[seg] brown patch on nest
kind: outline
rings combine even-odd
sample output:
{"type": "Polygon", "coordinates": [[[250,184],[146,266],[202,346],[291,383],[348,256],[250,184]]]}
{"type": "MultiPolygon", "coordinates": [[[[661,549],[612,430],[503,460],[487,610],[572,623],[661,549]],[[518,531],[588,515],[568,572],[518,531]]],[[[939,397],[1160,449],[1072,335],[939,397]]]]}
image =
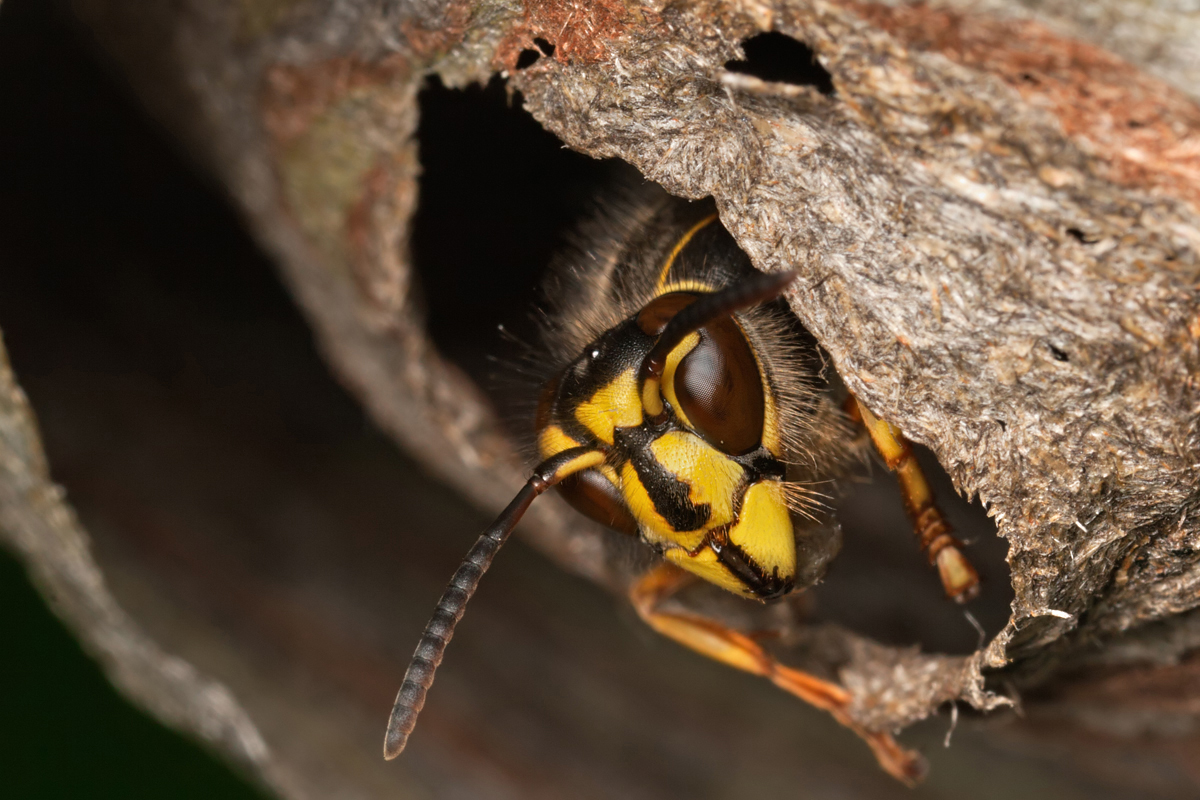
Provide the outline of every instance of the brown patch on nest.
{"type": "Polygon", "coordinates": [[[368,62],[352,57],[334,58],[308,66],[275,65],[266,72],[261,98],[262,117],[266,129],[277,146],[284,147],[303,135],[322,113],[354,90],[407,79],[411,72],[410,62],[404,55],[394,54],[378,61],[368,62]]]}
{"type": "Polygon", "coordinates": [[[497,48],[494,64],[497,69],[515,70],[521,51],[534,47],[534,39],[539,37],[553,46],[553,58],[563,63],[594,63],[604,60],[608,54],[608,42],[625,36],[632,28],[658,24],[658,16],[651,11],[633,6],[628,7],[619,0],[597,0],[590,2],[575,0],[526,0],[523,20],[511,29],[497,48]]]}
{"type": "MultiPolygon", "coordinates": [[[[898,7],[853,2],[849,5],[867,21],[882,28],[910,48],[940,53],[952,61],[996,75],[1019,92],[1025,100],[1054,114],[1068,135],[1083,142],[1084,148],[1109,164],[1106,178],[1122,185],[1146,188],[1183,199],[1200,209],[1200,109],[1186,94],[1143,72],[1122,59],[1095,46],[1060,35],[1035,22],[958,13],[921,4],[898,7]]],[[[1051,171],[1041,177],[1056,186],[1057,175],[1051,171]]]]}

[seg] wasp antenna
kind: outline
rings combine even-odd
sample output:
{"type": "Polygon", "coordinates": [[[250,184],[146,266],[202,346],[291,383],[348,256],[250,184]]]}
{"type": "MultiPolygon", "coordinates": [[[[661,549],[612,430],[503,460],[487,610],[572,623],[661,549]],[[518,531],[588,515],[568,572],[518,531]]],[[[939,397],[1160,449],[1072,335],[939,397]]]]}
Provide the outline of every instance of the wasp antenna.
{"type": "Polygon", "coordinates": [[[659,387],[669,354],[686,336],[714,320],[771,300],[780,295],[798,275],[793,269],[779,273],[759,273],[728,288],[703,296],[677,313],[666,326],[653,347],[642,362],[639,375],[643,408],[648,418],[657,419],[664,413],[659,387]]]}
{"type": "Polygon", "coordinates": [[[413,730],[438,666],[470,599],[498,550],[536,497],[571,474],[602,463],[605,457],[602,452],[585,447],[570,448],[546,460],[535,468],[534,474],[494,522],[482,534],[467,554],[442,595],[423,633],[403,680],[390,716],[384,743],[384,758],[390,761],[403,751],[413,730]]]}

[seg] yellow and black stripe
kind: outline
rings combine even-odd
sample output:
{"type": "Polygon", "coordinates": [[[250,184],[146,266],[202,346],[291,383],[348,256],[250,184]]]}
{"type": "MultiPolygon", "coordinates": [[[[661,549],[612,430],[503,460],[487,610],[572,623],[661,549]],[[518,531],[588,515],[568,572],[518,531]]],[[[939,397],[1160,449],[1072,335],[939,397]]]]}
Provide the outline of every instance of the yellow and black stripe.
{"type": "Polygon", "coordinates": [[[604,464],[567,478],[558,488],[577,509],[615,529],[638,534],[668,560],[723,588],[758,600],[777,597],[793,589],[796,575],[796,547],[784,481],[787,475],[783,412],[796,406],[781,390],[774,363],[755,349],[763,335],[752,307],[779,293],[789,280],[757,273],[708,205],[663,202],[608,260],[576,275],[566,309],[551,317],[551,336],[574,338],[575,350],[543,390],[537,418],[539,456],[544,459],[569,448],[593,448],[606,454],[604,464]],[[701,324],[682,328],[677,342],[661,347],[673,319],[702,316],[701,324]]]}

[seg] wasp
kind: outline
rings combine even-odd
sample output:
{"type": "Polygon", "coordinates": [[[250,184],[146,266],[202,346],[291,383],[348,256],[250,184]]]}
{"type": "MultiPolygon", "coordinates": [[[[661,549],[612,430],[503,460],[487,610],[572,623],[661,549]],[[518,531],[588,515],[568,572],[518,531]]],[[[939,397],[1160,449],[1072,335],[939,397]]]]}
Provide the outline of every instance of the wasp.
{"type": "Polygon", "coordinates": [[[937,508],[927,482],[901,432],[849,395],[842,407],[817,390],[811,355],[816,343],[803,345],[780,300],[796,278],[796,272],[760,273],[721,224],[713,203],[683,201],[659,192],[628,202],[624,213],[595,226],[599,231],[547,279],[543,347],[555,370],[541,388],[533,425],[539,462],[518,494],[473,546],[450,581],[422,635],[395,702],[385,738],[384,758],[393,759],[404,749],[454,630],[484,572],[534,499],[552,487],[581,513],[616,531],[641,539],[662,558],[630,588],[630,599],[639,616],[656,631],[708,657],[768,679],[787,692],[833,715],[867,741],[883,767],[906,782],[915,779],[920,760],[884,733],[865,730],[849,715],[850,695],[840,686],[776,661],[753,637],[695,613],[663,610],[664,602],[689,584],[702,580],[754,602],[768,602],[817,582],[831,554],[813,547],[804,532],[816,523],[814,487],[858,441],[869,438],[899,480],[913,527],[948,596],[962,602],[977,593],[978,577],[937,508]],[[854,432],[859,423],[870,437],[854,432]]]}

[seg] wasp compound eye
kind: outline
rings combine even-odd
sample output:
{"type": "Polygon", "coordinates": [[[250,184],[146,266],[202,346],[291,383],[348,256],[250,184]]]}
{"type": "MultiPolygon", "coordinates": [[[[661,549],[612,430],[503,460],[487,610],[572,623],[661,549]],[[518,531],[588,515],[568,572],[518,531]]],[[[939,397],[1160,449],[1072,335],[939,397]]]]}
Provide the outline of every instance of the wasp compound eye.
{"type": "Polygon", "coordinates": [[[699,342],[681,359],[671,382],[679,409],[693,429],[714,447],[731,455],[743,455],[758,448],[762,440],[765,410],[763,383],[758,364],[742,330],[733,318],[726,317],[714,321],[699,330],[699,342]]]}
{"type": "Polygon", "coordinates": [[[596,470],[587,470],[568,477],[559,484],[558,490],[571,506],[585,515],[617,531],[631,535],[638,535],[638,525],[625,503],[620,491],[609,479],[596,470]]]}
{"type": "MultiPolygon", "coordinates": [[[[681,413],[685,422],[713,446],[730,455],[741,455],[757,449],[762,439],[765,410],[763,381],[757,361],[743,331],[731,315],[715,319],[697,330],[698,338],[684,340],[676,350],[687,350],[672,375],[669,368],[664,392],[681,413]]],[[[637,314],[637,326],[647,335],[660,336],[672,319],[702,296],[694,292],[673,292],[656,297],[637,314]]]]}

